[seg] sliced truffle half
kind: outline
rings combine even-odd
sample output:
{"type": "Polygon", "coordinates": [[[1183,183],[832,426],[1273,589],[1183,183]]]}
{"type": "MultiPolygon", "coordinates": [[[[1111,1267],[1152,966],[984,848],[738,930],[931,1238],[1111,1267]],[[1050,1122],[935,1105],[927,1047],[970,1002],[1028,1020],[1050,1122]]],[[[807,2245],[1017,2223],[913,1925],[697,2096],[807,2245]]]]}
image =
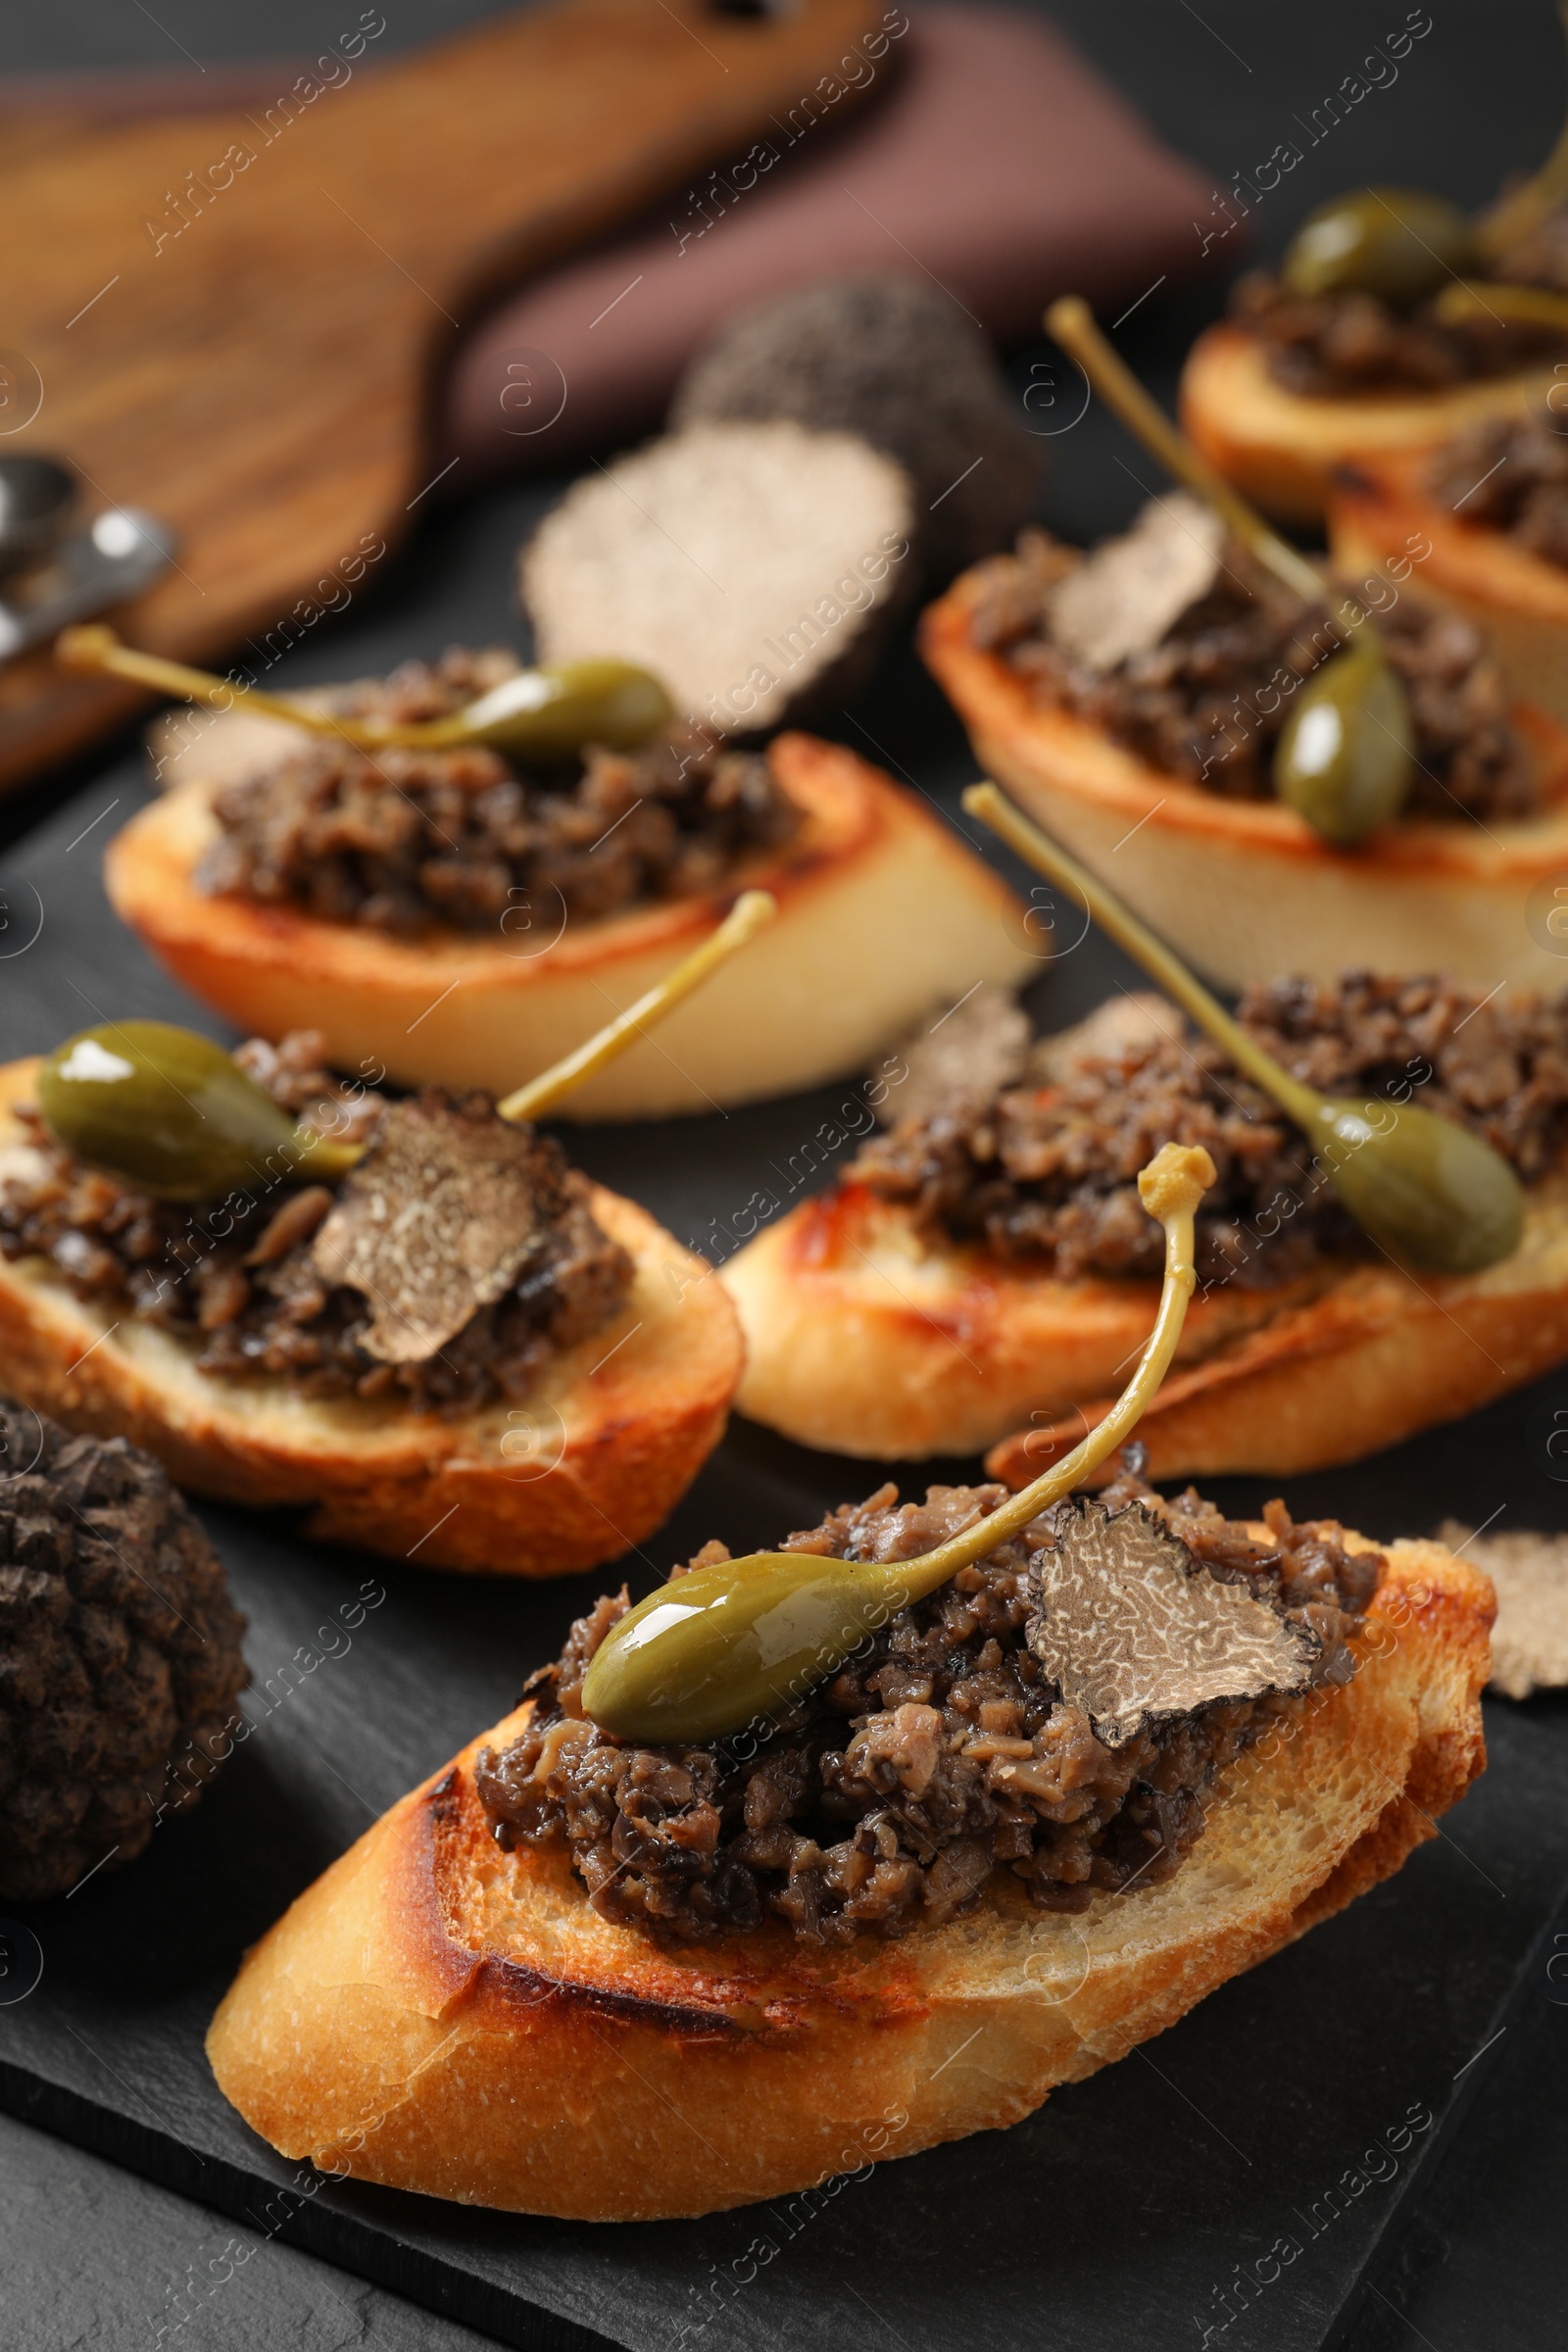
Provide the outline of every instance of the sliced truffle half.
{"type": "Polygon", "coordinates": [[[1028,1646],[1067,1702],[1084,1708],[1098,1737],[1112,1749],[1122,1746],[1151,1721],[1188,1714],[1212,1701],[1249,1699],[1304,1690],[1322,1646],[1315,1634],[1238,1583],[1222,1580],[1195,1560],[1187,1545],[1140,1502],[1113,1513],[1096,1498],[1076,1497],[1053,1515],[1054,1544],[1038,1555],[1031,1588],[1036,1609],[1027,1628],[1028,1646]]]}
{"type": "Polygon", "coordinates": [[[663,679],[679,711],[722,735],[760,730],[850,687],[872,659],[893,614],[913,597],[917,584],[909,553],[913,500],[900,466],[854,436],[774,422],[696,424],[582,478],[541,525],[522,557],[521,584],[541,662],[551,663],[611,655],[642,664],[663,679]]]}
{"type": "Polygon", "coordinates": [[[854,432],[903,465],[915,490],[917,556],[931,584],[944,585],[956,570],[1008,544],[1031,509],[1042,473],[1042,444],[1029,430],[985,336],[950,294],[900,275],[879,273],[821,281],[743,311],[696,356],[677,390],[669,420],[680,428],[700,420],[791,418],[811,428],[854,432]]]}

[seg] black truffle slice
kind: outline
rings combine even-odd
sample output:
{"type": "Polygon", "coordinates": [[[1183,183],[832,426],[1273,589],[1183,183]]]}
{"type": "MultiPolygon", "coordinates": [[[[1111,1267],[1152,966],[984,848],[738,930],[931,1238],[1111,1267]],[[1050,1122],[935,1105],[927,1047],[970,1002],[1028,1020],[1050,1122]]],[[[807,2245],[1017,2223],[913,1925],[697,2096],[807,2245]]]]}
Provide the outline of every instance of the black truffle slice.
{"type": "Polygon", "coordinates": [[[389,1363],[425,1361],[468,1323],[479,1308],[501,1298],[547,1236],[540,1199],[541,1148],[532,1131],[498,1120],[486,1097],[459,1105],[432,1090],[389,1107],[374,1145],[347,1179],[313,1243],[313,1263],[323,1281],[360,1290],[374,1311],[359,1343],[369,1355],[389,1363]]]}
{"type": "Polygon", "coordinates": [[[1129,532],[1103,541],[1059,579],[1051,593],[1047,616],[1053,641],[1090,669],[1102,673],[1117,668],[1133,656],[1152,652],[1190,608],[1210,592],[1222,568],[1225,527],[1220,517],[1193,493],[1178,492],[1148,502],[1129,532]]]}
{"type": "Polygon", "coordinates": [[[896,1090],[887,1089],[880,1113],[885,1124],[925,1120],[941,1114],[979,1116],[1001,1092],[1021,1080],[1030,1058],[1031,1029],[1029,1018],[1010,989],[985,982],[934,1018],[929,1013],[892,1049],[905,1065],[906,1075],[896,1090]]]}
{"type": "Polygon", "coordinates": [[[852,431],[899,462],[914,485],[917,558],[929,581],[939,585],[979,557],[1008,545],[1033,506],[1043,470],[1041,443],[1027,428],[985,337],[951,296],[900,274],[875,274],[823,281],[742,313],[696,356],[677,389],[669,421],[678,427],[706,419],[791,418],[815,429],[852,431]]]}
{"type": "Polygon", "coordinates": [[[26,1901],[63,1893],[98,1865],[121,1866],[144,1849],[159,1819],[192,1801],[227,1750],[237,1697],[249,1678],[239,1647],[245,1622],[228,1595],[223,1568],[204,1531],[158,1464],[125,1443],[72,1435],[24,1406],[0,1403],[0,1896],[26,1901]]]}
{"type": "Polygon", "coordinates": [[[1028,1645],[1067,1703],[1084,1708],[1104,1744],[1119,1748],[1151,1720],[1186,1715],[1211,1701],[1246,1699],[1305,1689],[1322,1648],[1315,1633],[1245,1588],[1211,1575],[1162,1520],[1137,1502],[1114,1514],[1094,1498],[1074,1498],[1054,1515],[1054,1546],[1039,1553],[1031,1578],[1036,1610],[1025,1629],[1028,1645]]]}

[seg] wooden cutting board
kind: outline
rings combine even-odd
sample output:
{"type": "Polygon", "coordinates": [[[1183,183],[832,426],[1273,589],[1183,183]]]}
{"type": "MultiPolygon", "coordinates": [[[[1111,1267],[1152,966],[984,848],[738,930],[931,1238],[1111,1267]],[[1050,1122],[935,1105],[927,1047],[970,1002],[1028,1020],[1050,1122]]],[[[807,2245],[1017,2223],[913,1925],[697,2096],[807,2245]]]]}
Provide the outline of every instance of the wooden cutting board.
{"type": "MultiPolygon", "coordinates": [[[[177,116],[35,133],[0,172],[0,385],[19,413],[42,384],[36,418],[0,438],[0,454],[48,451],[68,457],[86,477],[87,504],[144,506],[179,532],[178,568],[114,617],[131,643],[205,662],[282,643],[300,600],[338,607],[419,514],[432,467],[426,453],[431,385],[450,347],[489,297],[732,157],[804,98],[881,16],[880,0],[801,0],[779,17],[734,15],[695,0],[569,0],[518,13],[368,74],[379,11],[345,12],[344,54],[247,112],[177,116]]],[[[122,720],[143,698],[120,682],[63,674],[43,651],[0,667],[0,785],[14,782],[122,720]]]]}

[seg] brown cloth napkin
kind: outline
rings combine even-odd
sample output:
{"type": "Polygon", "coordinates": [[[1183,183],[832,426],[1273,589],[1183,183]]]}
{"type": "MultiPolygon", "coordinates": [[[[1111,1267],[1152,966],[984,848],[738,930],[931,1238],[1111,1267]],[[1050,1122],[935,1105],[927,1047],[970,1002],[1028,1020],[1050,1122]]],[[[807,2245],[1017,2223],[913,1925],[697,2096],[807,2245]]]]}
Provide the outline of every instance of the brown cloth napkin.
{"type": "Polygon", "coordinates": [[[1130,301],[1196,267],[1201,250],[1192,222],[1208,210],[1210,179],[1169,150],[1046,21],[997,8],[929,6],[885,12],[892,32],[866,104],[841,126],[797,108],[779,127],[770,166],[753,149],[675,194],[659,218],[554,270],[498,307],[459,352],[446,393],[447,446],[467,480],[535,464],[554,464],[656,427],[688,356],[736,308],[817,277],[873,270],[907,270],[937,284],[1004,346],[1037,335],[1045,303],[1070,289],[1103,304],[1130,301]]]}
{"type": "MultiPolygon", "coordinates": [[[[1050,298],[1073,289],[1103,305],[1127,304],[1195,269],[1201,250],[1192,222],[1209,211],[1209,177],[1168,150],[1046,20],[998,8],[932,5],[907,10],[892,0],[875,34],[843,69],[860,99],[807,92],[765,138],[675,191],[660,211],[503,299],[461,342],[434,409],[439,458],[459,460],[443,488],[452,493],[500,473],[562,463],[658,427],[680,371],[699,343],[739,307],[823,275],[904,270],[939,286],[1004,346],[1029,340],[1050,298]]],[[[26,115],[119,116],[239,104],[277,83],[277,65],[220,70],[201,79],[153,72],[0,78],[0,109],[24,132],[26,115]]]]}

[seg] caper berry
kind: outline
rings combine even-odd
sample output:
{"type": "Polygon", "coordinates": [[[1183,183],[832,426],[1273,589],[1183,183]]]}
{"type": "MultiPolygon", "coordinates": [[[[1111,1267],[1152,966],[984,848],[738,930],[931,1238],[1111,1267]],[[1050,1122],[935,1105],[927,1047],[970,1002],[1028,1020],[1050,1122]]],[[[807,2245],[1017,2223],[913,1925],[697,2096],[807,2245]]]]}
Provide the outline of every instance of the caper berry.
{"type": "Polygon", "coordinates": [[[1522,1238],[1525,1202],[1517,1177],[1506,1161],[1471,1130],[1423,1108],[1321,1099],[1307,1128],[1331,1173],[1337,1194],[1357,1222],[1396,1258],[1441,1274],[1475,1273],[1512,1254],[1522,1238]]]}
{"type": "Polygon", "coordinates": [[[64,1042],[40,1066],[37,1088],[38,1108],[50,1133],[78,1158],[116,1174],[155,1197],[184,1200],[212,1200],[262,1181],[307,1175],[332,1180],[358,1159],[360,1148],[330,1143],[302,1130],[216,1042],[171,1023],[134,1019],[88,1028],[64,1042]]]}
{"type": "Polygon", "coordinates": [[[480,744],[521,758],[556,760],[568,757],[590,742],[615,750],[631,750],[673,720],[673,706],[660,681],[647,671],[618,660],[594,658],[557,666],[521,670],[448,718],[402,731],[401,741],[415,734],[425,744],[480,744]]]}
{"type": "Polygon", "coordinates": [[[591,1661],[582,1689],[583,1710],[614,1737],[654,1743],[707,1741],[771,1713],[832,1674],[867,1634],[1029,1525],[1036,1516],[1078,1485],[1125,1440],[1154,1396],[1176,1350],[1196,1278],[1193,1259],[1195,1212],[1203,1191],[1215,1181],[1214,1163],[1202,1149],[1166,1144],[1138,1177],[1142,1204],[1165,1229],[1165,1272],[1156,1323],[1121,1396],[1079,1446],[996,1510],[927,1553],[901,1562],[858,1562],[796,1552],[752,1554],[695,1570],[648,1596],[614,1626],[591,1661]]]}
{"type": "Polygon", "coordinates": [[[1410,308],[1438,290],[1445,281],[1474,266],[1476,258],[1472,226],[1466,215],[1448,200],[1420,189],[1369,188],[1329,201],[1313,212],[1298,232],[1285,257],[1280,273],[1289,292],[1307,297],[1348,292],[1372,294],[1398,308],[1410,308]]]}
{"type": "Polygon", "coordinates": [[[1290,1118],[1316,1149],[1341,1200],[1364,1230],[1397,1261],[1448,1275],[1479,1271],[1512,1254],[1521,1240],[1524,1214],[1523,1194],[1512,1168],[1490,1145],[1468,1130],[1424,1108],[1330,1099],[1289,1071],[1218,1003],[1186,966],[1110,890],[992,785],[986,782],[964,792],[963,807],[987,824],[1050,880],[1071,892],[1098,923],[1290,1118]]]}
{"type": "MultiPolygon", "coordinates": [[[[403,723],[337,712],[251,688],[244,690],[243,708],[364,748],[448,749],[479,744],[521,758],[562,760],[592,742],[613,750],[630,750],[671,722],[674,709],[662,685],[651,673],[617,659],[592,659],[557,666],[522,669],[466,707],[440,719],[403,723]]],[[[103,623],[67,628],[56,642],[56,658],[64,667],[120,675],[226,712],[236,707],[238,691],[229,680],[122,644],[103,623]]]]}
{"type": "Polygon", "coordinates": [[[1274,752],[1273,776],[1276,793],[1326,840],[1338,847],[1353,847],[1400,811],[1415,773],[1414,729],[1406,690],[1369,631],[1364,628],[1349,647],[1330,659],[1301,690],[1274,752]]]}

